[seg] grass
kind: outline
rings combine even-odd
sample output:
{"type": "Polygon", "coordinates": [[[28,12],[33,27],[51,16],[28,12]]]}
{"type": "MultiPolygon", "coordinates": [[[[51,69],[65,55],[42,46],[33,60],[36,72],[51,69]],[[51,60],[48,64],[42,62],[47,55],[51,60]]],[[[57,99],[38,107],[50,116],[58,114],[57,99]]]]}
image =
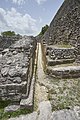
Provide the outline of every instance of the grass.
{"type": "Polygon", "coordinates": [[[7,120],[12,117],[18,117],[20,115],[24,115],[32,112],[31,111],[31,110],[24,109],[20,109],[14,112],[8,112],[4,113],[3,108],[0,112],[0,120],[7,120]]]}
{"type": "Polygon", "coordinates": [[[80,78],[75,78],[73,79],[52,79],[50,80],[49,78],[50,83],[52,86],[52,88],[49,88],[48,100],[50,100],[52,106],[52,110],[54,111],[58,110],[67,109],[73,108],[75,106],[80,106],[80,78]]]}
{"type": "Polygon", "coordinates": [[[0,120],[7,120],[12,117],[16,117],[23,114],[27,114],[33,112],[29,109],[20,109],[14,112],[4,112],[4,108],[8,106],[8,105],[12,103],[12,101],[6,100],[4,101],[0,100],[0,120]]]}
{"type": "Polygon", "coordinates": [[[61,44],[56,46],[59,46],[57,47],[66,48],[72,48],[72,46],[68,44],[61,44]]]}

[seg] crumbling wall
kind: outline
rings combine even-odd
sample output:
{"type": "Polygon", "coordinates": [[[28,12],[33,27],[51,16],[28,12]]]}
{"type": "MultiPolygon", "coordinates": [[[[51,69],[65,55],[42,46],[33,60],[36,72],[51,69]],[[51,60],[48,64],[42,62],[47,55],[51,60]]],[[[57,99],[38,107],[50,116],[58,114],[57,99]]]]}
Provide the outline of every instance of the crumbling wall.
{"type": "Polygon", "coordinates": [[[0,55],[0,72],[1,70],[0,75],[0,98],[3,99],[8,99],[16,101],[20,101],[20,99],[28,96],[29,90],[30,85],[32,77],[34,66],[33,67],[34,59],[35,56],[34,55],[36,47],[36,42],[34,38],[33,37],[29,37],[25,36],[23,37],[21,37],[23,38],[17,41],[15,41],[15,43],[9,46],[9,48],[3,50],[0,55]]]}

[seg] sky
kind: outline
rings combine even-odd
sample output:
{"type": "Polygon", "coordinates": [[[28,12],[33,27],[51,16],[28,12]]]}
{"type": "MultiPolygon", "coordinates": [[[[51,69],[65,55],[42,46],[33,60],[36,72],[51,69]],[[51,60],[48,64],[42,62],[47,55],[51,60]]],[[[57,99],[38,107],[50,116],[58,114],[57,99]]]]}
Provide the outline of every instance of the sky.
{"type": "Polygon", "coordinates": [[[64,0],[0,0],[0,33],[4,31],[8,31],[9,30],[14,31],[18,34],[27,35],[34,35],[34,36],[38,34],[43,26],[47,24],[49,25],[56,13],[60,7],[64,0]]]}

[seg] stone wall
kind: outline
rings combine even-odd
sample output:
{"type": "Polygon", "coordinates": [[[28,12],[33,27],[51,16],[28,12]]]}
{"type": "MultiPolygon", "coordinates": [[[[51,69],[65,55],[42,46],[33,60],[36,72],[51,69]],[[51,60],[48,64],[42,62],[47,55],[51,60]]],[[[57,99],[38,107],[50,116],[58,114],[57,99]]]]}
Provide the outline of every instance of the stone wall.
{"type": "Polygon", "coordinates": [[[14,35],[16,36],[8,37],[10,36],[7,37],[3,36],[5,37],[0,36],[0,50],[2,50],[8,48],[10,48],[8,47],[14,43],[14,42],[19,40],[19,39],[23,37],[21,36],[14,35]]]}
{"type": "Polygon", "coordinates": [[[0,75],[0,98],[4,100],[4,99],[8,99],[16,101],[20,101],[20,99],[28,96],[29,92],[30,85],[33,73],[34,65],[33,67],[34,63],[35,55],[36,43],[35,39],[33,37],[29,37],[25,36],[23,37],[17,41],[14,42],[14,44],[12,44],[7,48],[2,51],[0,55],[0,72],[1,70],[0,75]]]}
{"type": "Polygon", "coordinates": [[[50,47],[52,46],[48,46],[46,52],[48,53],[46,53],[50,58],[54,60],[61,59],[71,59],[76,57],[75,54],[75,49],[73,48],[59,48],[54,46],[50,47]]]}
{"type": "Polygon", "coordinates": [[[68,43],[74,46],[75,46],[76,43],[77,45],[77,41],[79,44],[80,40],[80,0],[65,0],[64,2],[58,11],[51,23],[49,28],[45,34],[43,38],[43,42],[44,41],[48,44],[55,44],[68,43]]]}

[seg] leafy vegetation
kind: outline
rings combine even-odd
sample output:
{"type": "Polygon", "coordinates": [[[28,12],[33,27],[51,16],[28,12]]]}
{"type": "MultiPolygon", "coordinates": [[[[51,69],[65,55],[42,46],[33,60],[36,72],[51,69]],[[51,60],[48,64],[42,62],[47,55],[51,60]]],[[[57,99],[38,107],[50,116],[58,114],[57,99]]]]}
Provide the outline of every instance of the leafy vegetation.
{"type": "Polygon", "coordinates": [[[41,32],[40,31],[39,36],[43,36],[45,32],[46,32],[49,27],[48,25],[44,25],[46,26],[42,27],[41,32]]]}
{"type": "Polygon", "coordinates": [[[12,103],[12,101],[6,100],[4,101],[0,100],[0,120],[7,120],[12,117],[16,117],[22,114],[27,114],[33,112],[29,109],[20,109],[14,112],[4,112],[4,108],[8,106],[8,105],[12,103]]]}
{"type": "Polygon", "coordinates": [[[0,34],[3,36],[15,36],[15,32],[13,31],[5,31],[0,34]]]}

